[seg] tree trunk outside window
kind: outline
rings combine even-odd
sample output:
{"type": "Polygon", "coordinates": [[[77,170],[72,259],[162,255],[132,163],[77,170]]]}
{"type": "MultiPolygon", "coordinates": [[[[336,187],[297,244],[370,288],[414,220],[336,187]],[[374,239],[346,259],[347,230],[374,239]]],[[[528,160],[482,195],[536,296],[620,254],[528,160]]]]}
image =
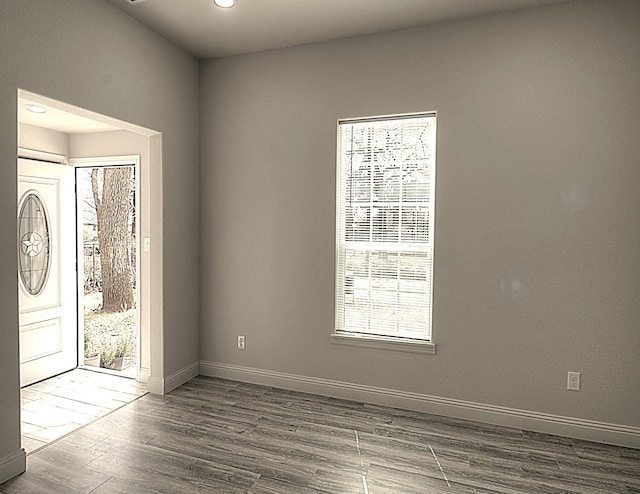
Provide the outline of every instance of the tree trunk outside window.
{"type": "Polygon", "coordinates": [[[127,167],[104,168],[101,192],[98,176],[99,170],[95,167],[91,173],[91,181],[97,216],[98,228],[98,242],[99,246],[102,278],[103,312],[122,312],[130,309],[134,306],[133,277],[129,252],[129,220],[132,212],[131,181],[131,168],[127,167]]]}

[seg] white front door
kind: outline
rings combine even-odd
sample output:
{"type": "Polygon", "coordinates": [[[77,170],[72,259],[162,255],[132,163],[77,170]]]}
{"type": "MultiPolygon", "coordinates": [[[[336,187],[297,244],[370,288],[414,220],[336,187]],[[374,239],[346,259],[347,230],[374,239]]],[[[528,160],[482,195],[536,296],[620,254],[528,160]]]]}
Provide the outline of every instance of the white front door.
{"type": "Polygon", "coordinates": [[[24,159],[18,159],[18,276],[21,385],[22,387],[77,367],[76,272],[74,167],[24,159]]]}

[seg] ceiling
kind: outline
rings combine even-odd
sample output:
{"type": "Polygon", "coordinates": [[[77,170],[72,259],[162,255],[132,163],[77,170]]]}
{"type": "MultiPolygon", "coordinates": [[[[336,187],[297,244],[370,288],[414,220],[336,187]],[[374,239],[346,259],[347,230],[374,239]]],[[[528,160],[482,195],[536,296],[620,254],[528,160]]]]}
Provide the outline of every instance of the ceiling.
{"type": "Polygon", "coordinates": [[[32,99],[20,97],[18,101],[18,121],[27,124],[47,128],[61,132],[71,134],[97,132],[115,130],[117,127],[92,118],[80,115],[76,112],[63,109],[56,105],[34,98],[32,99]],[[35,113],[27,109],[30,106],[37,106],[47,111],[43,113],[35,113]]]}
{"type": "MultiPolygon", "coordinates": [[[[213,58],[260,51],[436,23],[469,17],[563,2],[569,0],[236,0],[236,6],[231,9],[222,9],[215,6],[212,0],[107,0],[157,33],[199,58],[213,58]]],[[[114,130],[122,127],[118,123],[60,103],[32,94],[19,98],[18,118],[20,122],[71,134],[114,130]],[[31,113],[25,106],[34,103],[47,108],[47,113],[31,113]]]]}
{"type": "Polygon", "coordinates": [[[222,9],[214,5],[213,0],[108,0],[114,5],[161,35],[199,58],[212,58],[228,56],[393,30],[481,15],[562,2],[567,0],[236,0],[236,6],[230,9],[222,9]]]}

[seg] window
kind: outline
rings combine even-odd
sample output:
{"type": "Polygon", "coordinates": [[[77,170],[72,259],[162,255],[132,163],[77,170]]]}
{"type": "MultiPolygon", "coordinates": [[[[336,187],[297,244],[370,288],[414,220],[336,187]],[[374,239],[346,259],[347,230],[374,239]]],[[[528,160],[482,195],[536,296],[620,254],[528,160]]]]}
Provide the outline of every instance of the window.
{"type": "Polygon", "coordinates": [[[35,191],[31,190],[24,195],[19,208],[18,219],[18,260],[19,276],[23,287],[30,295],[37,296],[44,290],[49,273],[50,263],[50,237],[48,216],[44,204],[35,191]]]}
{"type": "Polygon", "coordinates": [[[431,341],[431,320],[435,165],[436,127],[436,113],[382,118],[338,121],[337,187],[336,328],[334,340],[350,339],[424,343],[431,341]]]}

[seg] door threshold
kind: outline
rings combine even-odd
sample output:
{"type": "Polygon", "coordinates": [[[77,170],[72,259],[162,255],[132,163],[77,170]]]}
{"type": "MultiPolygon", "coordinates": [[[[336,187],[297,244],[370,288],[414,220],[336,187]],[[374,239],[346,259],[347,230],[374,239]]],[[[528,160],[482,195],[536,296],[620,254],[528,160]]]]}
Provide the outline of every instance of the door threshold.
{"type": "Polygon", "coordinates": [[[86,365],[79,365],[77,369],[80,369],[103,374],[106,374],[119,377],[136,380],[137,382],[137,377],[138,372],[136,368],[126,369],[128,370],[121,371],[94,366],[86,365]]]}

